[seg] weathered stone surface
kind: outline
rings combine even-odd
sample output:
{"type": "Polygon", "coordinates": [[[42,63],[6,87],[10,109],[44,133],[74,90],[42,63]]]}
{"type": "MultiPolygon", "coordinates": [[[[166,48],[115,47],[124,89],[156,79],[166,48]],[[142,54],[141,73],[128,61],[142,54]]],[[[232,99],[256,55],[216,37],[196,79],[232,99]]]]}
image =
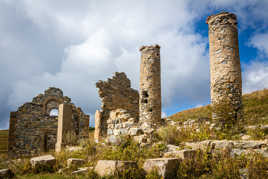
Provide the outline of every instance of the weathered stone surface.
{"type": "Polygon", "coordinates": [[[154,46],[142,46],[140,49],[141,54],[140,73],[140,87],[139,110],[140,122],[146,122],[150,124],[151,125],[153,125],[160,122],[161,120],[161,81],[160,58],[160,48],[159,44],[154,46]]]}
{"type": "Polygon", "coordinates": [[[164,153],[164,157],[171,157],[183,159],[190,159],[194,158],[197,152],[196,150],[189,149],[185,149],[183,150],[179,150],[171,151],[164,153]]]}
{"type": "Polygon", "coordinates": [[[108,160],[99,160],[96,165],[94,170],[98,175],[102,177],[112,175],[114,175],[116,171],[118,171],[120,172],[127,169],[132,168],[137,168],[137,166],[136,162],[130,161],[126,161],[108,160]]]}
{"type": "Polygon", "coordinates": [[[69,152],[74,152],[83,150],[83,148],[79,146],[68,146],[64,149],[69,152]]]}
{"type": "Polygon", "coordinates": [[[56,152],[60,152],[62,148],[65,144],[64,143],[64,138],[68,137],[65,135],[69,133],[75,135],[76,135],[73,127],[72,120],[72,108],[70,104],[60,104],[59,107],[58,124],[57,137],[57,141],[55,150],[56,152]]]}
{"type": "Polygon", "coordinates": [[[266,140],[257,141],[251,140],[244,141],[242,140],[238,141],[226,140],[205,140],[207,141],[197,142],[188,142],[184,143],[185,146],[195,150],[202,149],[200,150],[205,150],[209,147],[210,148],[212,153],[221,152],[225,150],[229,151],[232,155],[237,155],[255,153],[253,152],[259,153],[266,157],[268,156],[268,151],[267,153],[268,147],[268,141],[266,140]]]}
{"type": "Polygon", "coordinates": [[[177,170],[179,166],[179,159],[175,158],[157,158],[155,159],[148,159],[144,162],[143,169],[148,173],[152,172],[150,171],[156,170],[160,176],[161,176],[166,179],[170,179],[174,178],[174,175],[176,175],[177,170]]]}
{"type": "Polygon", "coordinates": [[[95,115],[95,123],[94,138],[95,142],[99,142],[101,134],[101,125],[102,113],[98,110],[96,110],[95,115]]]}
{"type": "MultiPolygon", "coordinates": [[[[99,95],[101,99],[102,103],[100,114],[96,121],[98,125],[98,130],[99,136],[106,136],[109,128],[109,135],[115,135],[113,129],[118,129],[125,128],[120,132],[125,133],[128,128],[132,126],[132,124],[138,121],[139,111],[139,96],[138,91],[131,88],[130,81],[127,77],[125,73],[120,73],[116,72],[114,76],[106,81],[100,81],[95,84],[99,90],[99,95]]],[[[116,135],[120,135],[120,133],[118,130],[116,135]]],[[[97,138],[97,133],[96,136],[97,138]]]]}
{"type": "Polygon", "coordinates": [[[84,159],[74,158],[69,158],[67,161],[67,167],[70,168],[72,166],[78,167],[84,164],[85,162],[85,160],[84,159]]]}
{"type": "Polygon", "coordinates": [[[93,169],[93,167],[84,167],[82,168],[78,168],[78,170],[77,171],[73,171],[72,174],[76,174],[87,173],[88,171],[93,169]]]}
{"type": "Polygon", "coordinates": [[[30,162],[32,166],[32,168],[51,168],[56,164],[56,160],[55,157],[54,157],[51,155],[46,155],[42,156],[36,157],[30,159],[30,162]]]}
{"type": "Polygon", "coordinates": [[[12,178],[14,175],[10,169],[0,169],[0,179],[3,179],[12,178]]]}
{"type": "Polygon", "coordinates": [[[69,97],[63,95],[63,93],[60,89],[51,87],[44,92],[44,94],[40,94],[33,98],[32,102],[26,103],[19,107],[17,111],[10,113],[10,123],[9,138],[8,151],[9,157],[13,158],[21,156],[30,156],[38,154],[42,152],[47,152],[55,149],[56,139],[57,139],[58,117],[56,116],[50,116],[50,111],[54,109],[58,109],[59,104],[67,104],[71,105],[72,115],[72,126],[76,134],[81,138],[88,137],[89,120],[89,116],[84,114],[82,110],[74,105],[69,97]]]}
{"type": "MultiPolygon", "coordinates": [[[[211,98],[211,102],[213,105],[220,104],[224,101],[224,103],[230,107],[230,111],[229,111],[234,119],[240,119],[242,116],[242,85],[241,72],[239,52],[238,41],[238,37],[237,20],[236,15],[228,12],[225,12],[210,16],[209,16],[206,21],[209,27],[209,40],[210,66],[211,98]]],[[[220,118],[220,113],[219,115],[216,110],[212,117],[215,118],[220,118]]]]}

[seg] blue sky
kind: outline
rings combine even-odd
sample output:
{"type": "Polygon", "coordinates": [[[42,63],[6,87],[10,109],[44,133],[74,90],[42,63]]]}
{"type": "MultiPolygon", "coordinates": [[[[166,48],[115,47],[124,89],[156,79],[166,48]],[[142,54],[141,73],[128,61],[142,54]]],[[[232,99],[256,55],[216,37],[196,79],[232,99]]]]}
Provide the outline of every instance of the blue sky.
{"type": "Polygon", "coordinates": [[[1,85],[0,92],[0,129],[8,128],[9,112],[14,111],[21,105],[51,86],[62,88],[65,95],[71,97],[75,104],[80,107],[94,119],[95,110],[100,108],[100,101],[95,84],[99,80],[105,80],[117,71],[126,73],[131,80],[133,88],[138,89],[140,56],[139,47],[143,45],[159,44],[161,48],[162,89],[163,115],[169,115],[185,109],[208,104],[209,100],[209,71],[208,40],[208,28],[205,22],[208,15],[224,11],[234,12],[237,16],[239,25],[239,40],[241,64],[243,73],[243,92],[247,93],[268,87],[268,10],[268,0],[204,0],[200,1],[188,0],[168,0],[164,1],[152,0],[139,0],[131,1],[115,0],[111,2],[99,0],[82,0],[78,1],[64,0],[49,0],[45,1],[23,0],[19,1],[13,0],[0,0],[0,81],[1,85]]]}

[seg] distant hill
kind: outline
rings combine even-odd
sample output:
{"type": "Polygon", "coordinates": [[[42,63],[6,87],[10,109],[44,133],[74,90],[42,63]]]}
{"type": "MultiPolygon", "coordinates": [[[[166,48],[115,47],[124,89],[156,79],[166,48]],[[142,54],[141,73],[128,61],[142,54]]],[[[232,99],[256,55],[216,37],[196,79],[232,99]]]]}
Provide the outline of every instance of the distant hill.
{"type": "Polygon", "coordinates": [[[8,130],[0,130],[0,153],[5,153],[7,152],[8,140],[8,130]]]}
{"type": "MultiPolygon", "coordinates": [[[[268,89],[264,89],[262,90],[256,91],[248,94],[244,94],[242,98],[244,115],[244,119],[245,125],[267,124],[268,124],[268,89]]],[[[205,106],[199,107],[187,110],[182,111],[174,114],[168,117],[169,118],[175,121],[184,121],[188,119],[209,118],[211,118],[211,108],[210,104],[205,106]]]]}

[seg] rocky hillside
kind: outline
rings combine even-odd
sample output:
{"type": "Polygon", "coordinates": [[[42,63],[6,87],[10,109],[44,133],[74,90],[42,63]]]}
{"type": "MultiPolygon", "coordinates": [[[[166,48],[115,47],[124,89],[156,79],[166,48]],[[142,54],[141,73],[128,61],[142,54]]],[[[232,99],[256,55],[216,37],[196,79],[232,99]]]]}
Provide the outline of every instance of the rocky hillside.
{"type": "MultiPolygon", "coordinates": [[[[256,91],[248,94],[244,94],[242,100],[243,101],[244,123],[246,125],[267,124],[268,124],[268,89],[264,89],[262,90],[256,91]]],[[[174,121],[183,121],[191,119],[210,118],[211,118],[211,105],[206,105],[208,106],[204,106],[187,110],[179,112],[168,117],[170,119],[174,121]]]]}

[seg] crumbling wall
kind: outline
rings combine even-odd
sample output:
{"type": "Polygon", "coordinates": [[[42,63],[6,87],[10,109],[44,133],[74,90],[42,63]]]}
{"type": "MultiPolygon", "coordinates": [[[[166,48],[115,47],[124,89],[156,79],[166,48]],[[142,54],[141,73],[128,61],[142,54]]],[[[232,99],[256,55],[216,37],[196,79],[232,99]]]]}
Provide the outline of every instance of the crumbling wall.
{"type": "Polygon", "coordinates": [[[99,90],[99,95],[102,102],[101,111],[98,111],[98,117],[100,118],[95,119],[98,129],[96,129],[95,138],[97,141],[99,138],[99,136],[107,136],[108,126],[109,124],[109,131],[108,135],[113,135],[113,130],[115,127],[119,129],[119,125],[116,126],[112,123],[117,120],[115,119],[116,115],[112,115],[116,110],[120,109],[124,110],[124,114],[127,114],[128,118],[132,118],[136,123],[138,122],[139,110],[139,96],[138,91],[131,88],[130,80],[127,77],[125,73],[120,73],[116,72],[114,76],[106,81],[100,81],[95,84],[99,90]]]}
{"type": "Polygon", "coordinates": [[[83,113],[81,109],[76,107],[71,101],[70,97],[63,96],[63,92],[57,88],[48,88],[44,93],[37,96],[33,98],[32,102],[26,103],[19,107],[16,112],[11,112],[10,117],[10,125],[9,136],[8,153],[10,157],[25,156],[29,156],[38,154],[41,152],[46,152],[53,149],[54,151],[57,137],[58,117],[56,116],[50,116],[50,111],[54,109],[58,109],[59,104],[70,104],[72,107],[72,125],[76,134],[80,137],[88,137],[89,120],[89,116],[83,113]]]}

